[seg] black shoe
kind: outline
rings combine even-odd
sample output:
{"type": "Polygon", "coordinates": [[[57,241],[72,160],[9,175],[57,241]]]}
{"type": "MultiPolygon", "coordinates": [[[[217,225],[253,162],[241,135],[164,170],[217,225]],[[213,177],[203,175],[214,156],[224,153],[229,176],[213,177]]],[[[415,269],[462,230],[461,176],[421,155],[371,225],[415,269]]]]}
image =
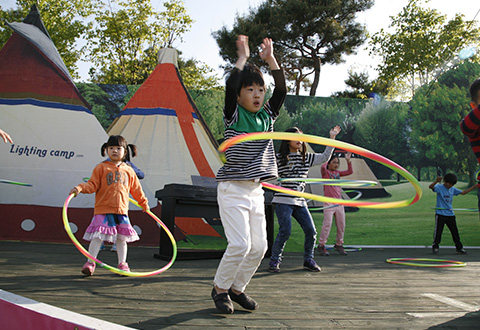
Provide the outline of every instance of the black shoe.
{"type": "Polygon", "coordinates": [[[255,301],[250,297],[244,293],[242,293],[238,295],[233,292],[230,288],[228,292],[231,299],[232,300],[237,303],[244,308],[248,310],[254,310],[258,309],[258,303],[255,301]]]}
{"type": "Polygon", "coordinates": [[[440,254],[439,253],[439,248],[432,248],[432,253],[436,255],[440,254]]]}
{"type": "Polygon", "coordinates": [[[468,253],[462,248],[463,249],[457,249],[456,252],[457,254],[461,254],[464,255],[468,253]]]}
{"type": "Polygon", "coordinates": [[[304,269],[307,270],[314,272],[320,272],[321,270],[321,269],[316,262],[313,259],[309,259],[304,261],[304,269]]]}
{"type": "Polygon", "coordinates": [[[280,272],[280,261],[278,260],[271,260],[269,263],[269,272],[273,273],[277,273],[280,272]]]}
{"type": "Polygon", "coordinates": [[[215,289],[215,286],[212,290],[212,291],[211,295],[216,307],[221,313],[228,314],[232,314],[234,311],[234,309],[232,301],[229,296],[228,293],[222,293],[218,294],[215,289]]]}

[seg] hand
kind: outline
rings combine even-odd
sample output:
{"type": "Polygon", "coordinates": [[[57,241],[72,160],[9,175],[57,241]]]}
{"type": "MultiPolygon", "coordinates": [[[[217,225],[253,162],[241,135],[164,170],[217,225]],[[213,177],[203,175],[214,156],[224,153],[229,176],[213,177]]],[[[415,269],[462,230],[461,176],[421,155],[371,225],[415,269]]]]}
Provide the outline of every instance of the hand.
{"type": "Polygon", "coordinates": [[[272,39],[268,38],[264,38],[264,39],[261,45],[260,46],[262,50],[259,53],[260,58],[265,61],[267,61],[273,57],[274,57],[273,52],[273,43],[272,39]]]}
{"type": "Polygon", "coordinates": [[[237,54],[239,59],[248,59],[250,56],[250,52],[248,42],[248,36],[243,35],[239,35],[236,42],[237,50],[237,54]]]}
{"type": "Polygon", "coordinates": [[[345,156],[346,161],[349,162],[350,162],[351,156],[352,156],[352,152],[347,152],[345,156]]]}
{"type": "Polygon", "coordinates": [[[436,179],[436,182],[441,182],[442,180],[442,176],[438,176],[436,179]]]}
{"type": "Polygon", "coordinates": [[[13,142],[9,134],[0,129],[0,137],[3,138],[4,142],[6,143],[11,142],[9,143],[13,143],[13,142]]]}
{"type": "Polygon", "coordinates": [[[77,196],[78,192],[78,190],[76,188],[72,188],[70,192],[69,191],[69,195],[73,194],[75,198],[77,196]]]}
{"type": "Polygon", "coordinates": [[[330,139],[335,139],[336,135],[338,135],[340,133],[341,129],[339,125],[336,125],[335,127],[331,129],[329,133],[330,135],[330,139]]]}

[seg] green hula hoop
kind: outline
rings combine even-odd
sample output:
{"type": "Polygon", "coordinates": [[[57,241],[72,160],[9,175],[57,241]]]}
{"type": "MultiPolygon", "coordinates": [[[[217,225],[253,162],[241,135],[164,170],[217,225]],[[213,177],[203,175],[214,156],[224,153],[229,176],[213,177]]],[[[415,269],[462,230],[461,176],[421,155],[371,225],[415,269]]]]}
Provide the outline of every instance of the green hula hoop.
{"type": "Polygon", "coordinates": [[[439,259],[417,258],[390,258],[385,261],[389,263],[401,265],[421,267],[439,268],[454,267],[464,267],[467,265],[465,262],[450,260],[439,259]],[[436,262],[437,264],[420,263],[417,261],[436,262]],[[408,262],[413,261],[415,262],[408,262]]]}
{"type": "MultiPolygon", "coordinates": [[[[345,246],[344,249],[347,252],[357,252],[362,251],[362,248],[360,247],[355,247],[345,246]]],[[[330,250],[334,250],[334,248],[332,247],[328,247],[325,249],[330,250]]]]}

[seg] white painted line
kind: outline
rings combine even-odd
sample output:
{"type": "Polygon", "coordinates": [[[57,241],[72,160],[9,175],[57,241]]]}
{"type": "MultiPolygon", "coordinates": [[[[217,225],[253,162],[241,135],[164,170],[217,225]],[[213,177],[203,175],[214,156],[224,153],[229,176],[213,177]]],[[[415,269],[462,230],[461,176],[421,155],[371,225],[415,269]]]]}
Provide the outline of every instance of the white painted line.
{"type": "Polygon", "coordinates": [[[427,312],[423,313],[407,313],[408,315],[419,318],[450,318],[448,319],[454,318],[458,318],[462,317],[468,313],[464,312],[443,312],[445,313],[439,312],[427,312]]]}
{"type": "Polygon", "coordinates": [[[0,299],[9,303],[41,314],[44,319],[48,318],[53,319],[62,320],[73,324],[77,324],[89,329],[116,330],[131,330],[134,328],[131,328],[83,315],[42,303],[0,289],[0,299]]]}
{"type": "Polygon", "coordinates": [[[457,300],[436,294],[430,293],[426,293],[421,295],[424,296],[440,302],[442,302],[446,304],[466,311],[469,312],[480,310],[480,306],[471,305],[457,300]]]}

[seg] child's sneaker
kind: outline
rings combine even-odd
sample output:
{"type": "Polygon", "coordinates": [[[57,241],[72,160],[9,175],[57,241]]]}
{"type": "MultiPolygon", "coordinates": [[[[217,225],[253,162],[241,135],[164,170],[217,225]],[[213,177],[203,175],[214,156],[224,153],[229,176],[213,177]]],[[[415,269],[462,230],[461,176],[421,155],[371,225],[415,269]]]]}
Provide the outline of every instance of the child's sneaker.
{"type": "Polygon", "coordinates": [[[439,253],[439,248],[433,247],[432,248],[432,252],[434,255],[438,255],[439,253]]]}
{"type": "Polygon", "coordinates": [[[83,266],[81,271],[84,275],[91,276],[93,275],[95,268],[96,265],[93,263],[87,261],[83,266]]]}
{"type": "Polygon", "coordinates": [[[248,310],[254,310],[258,309],[258,303],[250,297],[244,293],[237,294],[236,295],[230,287],[228,294],[231,300],[239,304],[244,308],[248,310]]]}
{"type": "Polygon", "coordinates": [[[334,249],[341,255],[347,255],[347,251],[346,253],[342,245],[334,245],[334,249]]]}
{"type": "Polygon", "coordinates": [[[457,249],[456,252],[458,254],[463,254],[463,255],[468,253],[464,250],[466,249],[461,248],[463,249],[457,249]]]}
{"type": "Polygon", "coordinates": [[[321,269],[313,259],[309,259],[305,261],[304,262],[304,269],[315,272],[320,272],[321,270],[321,269]]]}
{"type": "Polygon", "coordinates": [[[325,246],[326,245],[319,245],[317,249],[319,252],[321,256],[328,256],[330,255],[325,246]]]}
{"type": "Polygon", "coordinates": [[[129,266],[127,262],[122,262],[118,265],[118,269],[119,269],[126,272],[130,272],[130,270],[129,266]]]}
{"type": "Polygon", "coordinates": [[[280,272],[280,261],[278,260],[271,260],[269,263],[269,272],[276,273],[280,272]]]}

